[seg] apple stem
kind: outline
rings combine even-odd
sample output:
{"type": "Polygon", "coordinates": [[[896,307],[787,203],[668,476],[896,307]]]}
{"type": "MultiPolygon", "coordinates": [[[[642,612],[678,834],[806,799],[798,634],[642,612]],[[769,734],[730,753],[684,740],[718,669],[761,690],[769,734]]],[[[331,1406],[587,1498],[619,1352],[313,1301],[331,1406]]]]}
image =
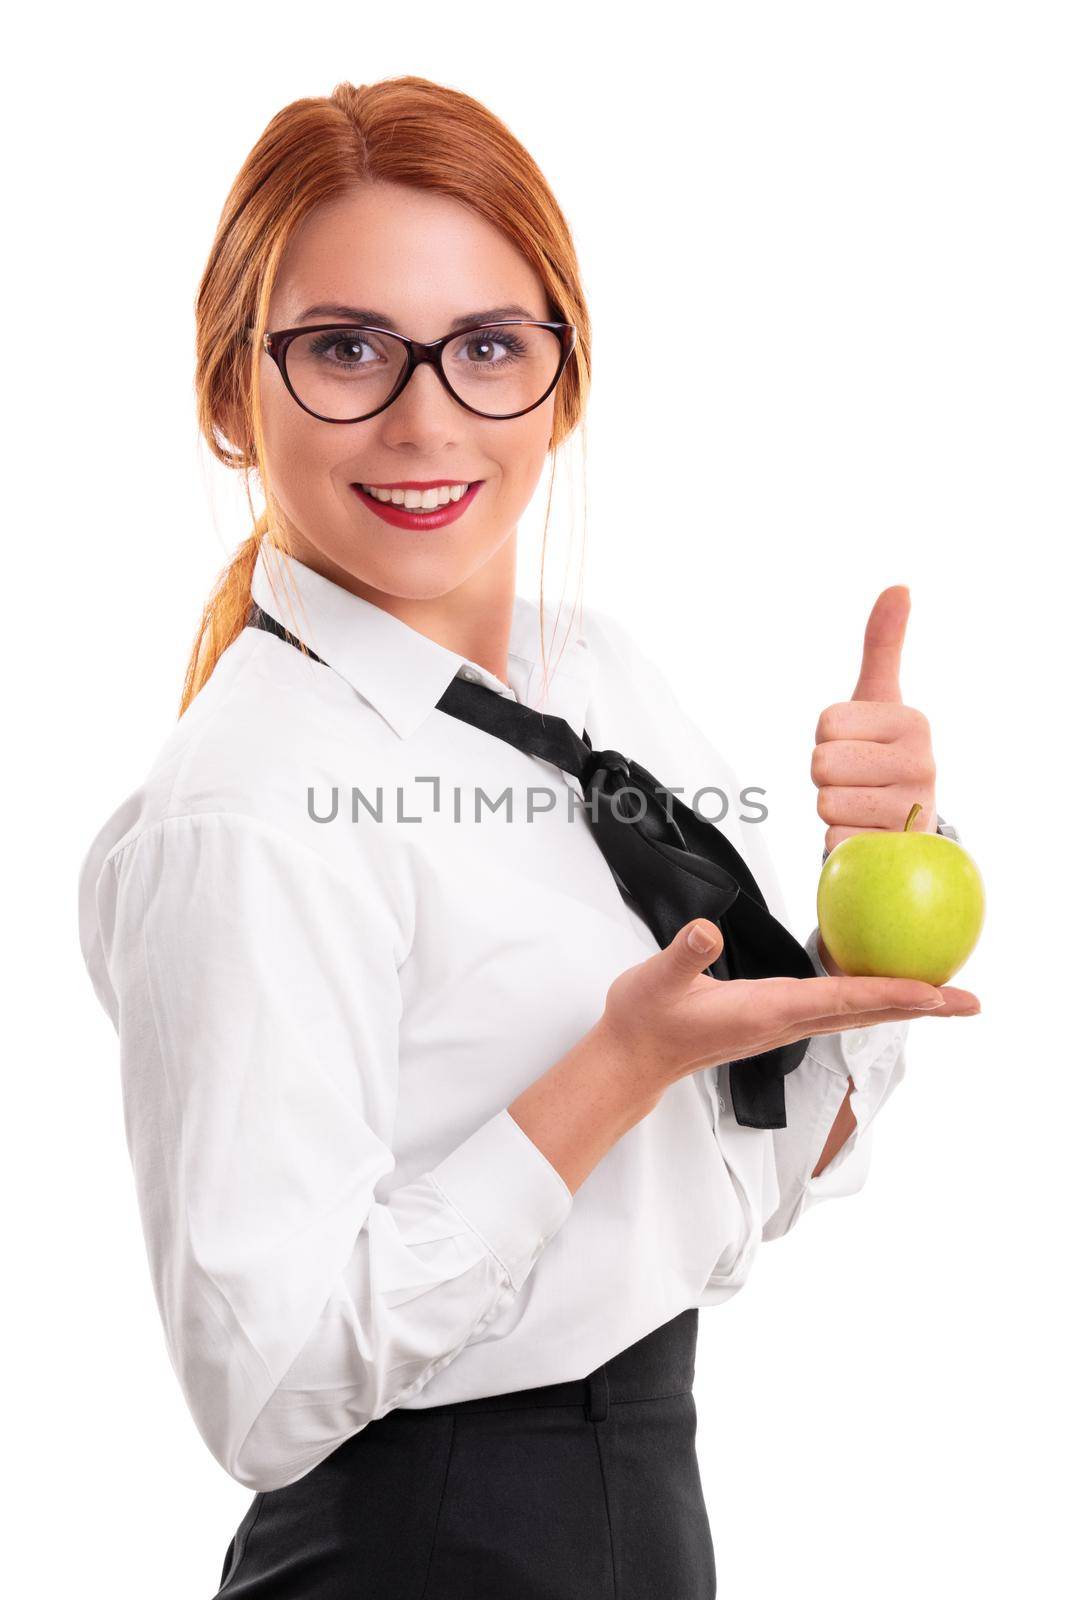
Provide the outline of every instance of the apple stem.
{"type": "Polygon", "coordinates": [[[922,803],[916,802],[911,807],[904,825],[904,831],[909,831],[913,822],[917,816],[923,809],[922,803]]]}

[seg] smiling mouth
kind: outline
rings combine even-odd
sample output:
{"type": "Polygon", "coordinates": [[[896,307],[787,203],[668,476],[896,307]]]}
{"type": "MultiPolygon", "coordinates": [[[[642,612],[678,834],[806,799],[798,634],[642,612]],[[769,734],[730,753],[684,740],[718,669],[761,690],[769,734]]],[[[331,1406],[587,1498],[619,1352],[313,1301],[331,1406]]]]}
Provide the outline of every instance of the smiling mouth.
{"type": "Polygon", "coordinates": [[[397,506],[411,512],[431,512],[458,501],[467,493],[471,486],[470,481],[424,488],[377,486],[362,483],[355,486],[380,503],[397,506]]]}
{"type": "Polygon", "coordinates": [[[410,529],[434,529],[448,525],[463,515],[485,480],[476,480],[468,483],[441,484],[419,487],[405,485],[379,486],[354,483],[350,486],[361,502],[383,520],[395,527],[410,529]]]}

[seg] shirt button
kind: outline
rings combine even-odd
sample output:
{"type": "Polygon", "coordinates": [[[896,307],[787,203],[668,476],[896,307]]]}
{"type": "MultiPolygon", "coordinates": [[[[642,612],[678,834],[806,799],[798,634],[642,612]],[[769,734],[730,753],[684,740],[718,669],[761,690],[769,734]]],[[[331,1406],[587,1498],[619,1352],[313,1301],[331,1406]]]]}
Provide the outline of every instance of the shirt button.
{"type": "Polygon", "coordinates": [[[461,676],[468,681],[477,681],[479,675],[471,668],[466,666],[461,669],[461,676]]]}
{"type": "Polygon", "coordinates": [[[848,1047],[851,1053],[859,1052],[866,1044],[868,1040],[868,1034],[862,1031],[850,1035],[848,1047]]]}

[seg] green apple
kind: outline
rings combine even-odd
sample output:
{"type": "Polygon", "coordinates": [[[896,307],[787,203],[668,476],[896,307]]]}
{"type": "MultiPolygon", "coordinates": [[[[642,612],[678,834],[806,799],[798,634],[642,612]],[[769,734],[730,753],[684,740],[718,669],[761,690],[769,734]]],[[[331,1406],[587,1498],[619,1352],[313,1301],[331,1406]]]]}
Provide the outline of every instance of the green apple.
{"type": "Polygon", "coordinates": [[[876,830],[851,834],[834,847],[823,865],[817,889],[817,918],[824,945],[838,966],[849,975],[912,978],[940,986],[958,972],[977,944],[985,914],[984,885],[975,862],[959,843],[935,833],[910,830],[922,806],[913,804],[902,831],[876,830]]]}

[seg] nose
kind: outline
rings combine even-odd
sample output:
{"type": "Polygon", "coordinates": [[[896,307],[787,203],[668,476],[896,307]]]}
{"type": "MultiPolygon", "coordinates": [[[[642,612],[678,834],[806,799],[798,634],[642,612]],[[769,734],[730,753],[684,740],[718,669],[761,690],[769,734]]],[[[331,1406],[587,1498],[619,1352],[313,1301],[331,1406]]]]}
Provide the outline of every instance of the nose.
{"type": "Polygon", "coordinates": [[[459,435],[462,419],[468,414],[447,392],[434,369],[425,361],[416,368],[403,391],[382,414],[382,433],[384,442],[397,449],[416,448],[424,452],[440,448],[459,435]]]}

